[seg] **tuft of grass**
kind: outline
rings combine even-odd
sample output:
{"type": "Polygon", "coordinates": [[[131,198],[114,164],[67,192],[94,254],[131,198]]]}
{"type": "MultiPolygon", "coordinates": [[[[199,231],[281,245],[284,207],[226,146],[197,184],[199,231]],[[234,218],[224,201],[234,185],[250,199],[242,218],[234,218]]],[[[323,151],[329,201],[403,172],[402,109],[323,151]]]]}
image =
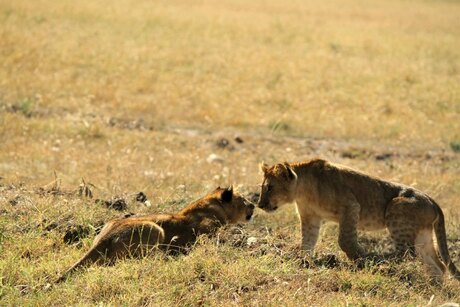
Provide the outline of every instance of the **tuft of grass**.
{"type": "Polygon", "coordinates": [[[281,120],[279,120],[269,123],[269,127],[272,134],[274,134],[282,132],[286,132],[290,130],[291,130],[291,126],[286,122],[285,121],[280,119],[281,120]]]}
{"type": "Polygon", "coordinates": [[[23,115],[27,117],[30,117],[32,113],[34,106],[34,99],[29,97],[23,99],[22,100],[13,106],[13,110],[19,112],[23,115]]]}
{"type": "Polygon", "coordinates": [[[460,141],[455,141],[457,140],[453,141],[452,141],[449,143],[450,147],[454,152],[459,153],[460,151],[460,141]]]}

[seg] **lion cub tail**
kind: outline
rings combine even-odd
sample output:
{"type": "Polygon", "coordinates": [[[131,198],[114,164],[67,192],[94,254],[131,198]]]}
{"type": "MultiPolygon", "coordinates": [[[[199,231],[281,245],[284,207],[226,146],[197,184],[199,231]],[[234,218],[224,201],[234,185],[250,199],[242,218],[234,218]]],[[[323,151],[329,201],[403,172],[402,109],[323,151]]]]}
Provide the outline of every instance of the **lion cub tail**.
{"type": "Polygon", "coordinates": [[[438,217],[434,223],[434,229],[437,241],[438,246],[438,250],[442,260],[448,268],[449,272],[458,280],[460,281],[460,273],[452,261],[448,251],[447,240],[446,236],[445,223],[444,215],[441,209],[437,203],[433,201],[434,202],[438,217]]]}
{"type": "Polygon", "coordinates": [[[101,249],[104,249],[103,242],[100,242],[100,243],[91,247],[89,251],[73,265],[60,276],[56,281],[56,283],[59,283],[66,280],[69,275],[76,270],[81,267],[89,265],[96,262],[101,259],[101,249]]]}

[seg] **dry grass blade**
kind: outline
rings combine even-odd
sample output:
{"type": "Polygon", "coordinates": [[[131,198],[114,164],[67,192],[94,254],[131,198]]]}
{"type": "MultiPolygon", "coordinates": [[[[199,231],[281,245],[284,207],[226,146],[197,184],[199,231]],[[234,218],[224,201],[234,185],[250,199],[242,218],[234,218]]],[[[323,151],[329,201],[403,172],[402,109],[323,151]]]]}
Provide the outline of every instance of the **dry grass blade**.
{"type": "Polygon", "coordinates": [[[80,197],[93,198],[93,194],[91,188],[96,188],[96,186],[90,182],[86,183],[84,179],[82,177],[78,190],[78,194],[80,197]]]}

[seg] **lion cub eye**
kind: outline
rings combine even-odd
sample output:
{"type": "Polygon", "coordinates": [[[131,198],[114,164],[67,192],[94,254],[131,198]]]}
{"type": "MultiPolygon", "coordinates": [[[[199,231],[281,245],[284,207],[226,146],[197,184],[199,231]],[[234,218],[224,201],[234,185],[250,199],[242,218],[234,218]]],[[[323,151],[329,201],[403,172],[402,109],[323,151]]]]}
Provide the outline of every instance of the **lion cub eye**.
{"type": "Polygon", "coordinates": [[[267,192],[271,192],[272,191],[272,187],[273,186],[269,185],[267,187],[267,192]]]}

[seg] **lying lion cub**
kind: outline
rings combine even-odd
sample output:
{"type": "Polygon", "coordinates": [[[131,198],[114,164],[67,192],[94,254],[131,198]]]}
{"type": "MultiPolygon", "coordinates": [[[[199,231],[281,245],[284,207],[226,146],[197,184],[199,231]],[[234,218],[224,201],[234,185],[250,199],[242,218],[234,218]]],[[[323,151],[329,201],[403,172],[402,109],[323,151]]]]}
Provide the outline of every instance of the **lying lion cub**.
{"type": "Polygon", "coordinates": [[[375,230],[387,227],[397,250],[393,256],[403,256],[408,250],[413,256],[417,250],[427,266],[434,281],[440,282],[447,266],[453,276],[460,281],[460,273],[452,262],[448,252],[443,212],[434,200],[424,193],[413,188],[401,184],[388,182],[336,164],[318,159],[307,162],[290,164],[286,163],[269,166],[265,164],[261,165],[264,177],[258,206],[266,211],[273,211],[283,204],[295,202],[300,219],[302,236],[302,249],[312,253],[316,244],[322,220],[331,220],[339,223],[339,245],[349,258],[355,260],[369,256],[357,242],[357,229],[375,230]],[[432,237],[433,229],[436,235],[439,253],[443,262],[438,258],[432,237]]]}
{"type": "Polygon", "coordinates": [[[190,204],[179,212],[175,214],[163,214],[117,219],[108,222],[96,237],[92,246],[88,252],[59,278],[58,282],[65,280],[69,274],[78,268],[92,263],[111,262],[119,258],[142,256],[154,248],[158,248],[167,251],[179,251],[194,242],[200,234],[212,234],[222,225],[241,222],[250,220],[253,214],[254,206],[241,196],[233,192],[232,188],[223,189],[219,187],[204,197],[190,204]]]}

